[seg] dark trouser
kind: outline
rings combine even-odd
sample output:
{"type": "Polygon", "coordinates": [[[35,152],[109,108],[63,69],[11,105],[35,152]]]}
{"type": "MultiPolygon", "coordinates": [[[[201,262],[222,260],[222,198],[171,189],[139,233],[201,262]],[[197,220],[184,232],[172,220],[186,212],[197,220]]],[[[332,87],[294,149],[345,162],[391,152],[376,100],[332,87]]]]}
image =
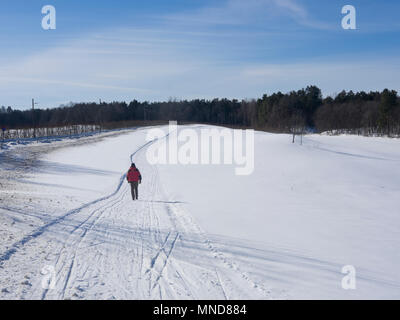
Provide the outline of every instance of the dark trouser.
{"type": "Polygon", "coordinates": [[[133,181],[135,182],[130,182],[131,186],[131,190],[132,198],[133,200],[138,199],[138,181],[133,181]]]}

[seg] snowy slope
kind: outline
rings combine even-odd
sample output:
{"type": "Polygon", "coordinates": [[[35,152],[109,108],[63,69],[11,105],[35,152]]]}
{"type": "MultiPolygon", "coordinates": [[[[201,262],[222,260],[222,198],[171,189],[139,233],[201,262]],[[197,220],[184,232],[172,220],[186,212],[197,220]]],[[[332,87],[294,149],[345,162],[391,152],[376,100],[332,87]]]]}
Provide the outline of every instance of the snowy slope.
{"type": "Polygon", "coordinates": [[[256,278],[274,287],[285,289],[293,298],[400,298],[400,277],[398,272],[400,265],[400,217],[399,213],[400,177],[400,140],[343,136],[334,137],[314,135],[305,137],[303,145],[291,144],[291,136],[257,132],[255,139],[255,173],[250,176],[239,177],[232,174],[233,170],[230,166],[164,166],[160,169],[162,181],[167,182],[170,198],[186,202],[189,211],[209,234],[215,235],[215,242],[221,242],[221,250],[229,250],[237,258],[243,258],[244,263],[254,264],[253,273],[256,278]],[[342,275],[341,270],[344,265],[353,265],[357,272],[357,290],[343,290],[341,286],[342,275]],[[174,179],[180,175],[185,179],[174,179]]]}
{"type": "MultiPolygon", "coordinates": [[[[333,137],[313,135],[305,137],[303,145],[292,144],[290,136],[257,132],[255,136],[255,172],[249,176],[235,177],[233,167],[228,165],[149,165],[146,158],[146,128],[91,143],[74,145],[49,152],[40,148],[39,160],[24,164],[22,173],[8,163],[16,160],[11,156],[2,156],[2,175],[7,177],[7,188],[1,188],[0,223],[0,298],[55,299],[207,299],[368,298],[400,298],[400,278],[397,273],[400,263],[398,197],[400,189],[400,149],[398,140],[345,136],[333,137]],[[143,181],[139,190],[140,201],[132,202],[124,174],[129,167],[131,154],[142,173],[143,181]],[[344,265],[353,265],[357,271],[357,290],[341,289],[342,271],[344,265]],[[48,270],[55,275],[55,288],[47,288],[41,284],[48,270]]],[[[203,126],[189,126],[198,130],[203,126]]]]}

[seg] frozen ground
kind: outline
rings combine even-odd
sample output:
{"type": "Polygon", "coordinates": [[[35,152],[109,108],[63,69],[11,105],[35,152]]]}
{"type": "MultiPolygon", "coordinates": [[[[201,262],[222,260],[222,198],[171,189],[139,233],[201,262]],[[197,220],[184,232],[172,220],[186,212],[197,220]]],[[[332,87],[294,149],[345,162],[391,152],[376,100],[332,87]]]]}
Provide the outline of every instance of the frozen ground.
{"type": "Polygon", "coordinates": [[[149,165],[146,159],[146,128],[77,140],[10,148],[0,153],[0,299],[283,299],[304,298],[309,299],[400,298],[399,254],[400,226],[399,204],[400,178],[400,141],[392,139],[343,136],[333,137],[313,135],[305,137],[303,145],[292,144],[289,136],[257,132],[255,136],[255,171],[251,176],[237,177],[232,166],[213,166],[149,165]],[[132,155],[144,178],[139,190],[140,201],[132,203],[129,187],[123,179],[132,155]],[[342,271],[344,265],[353,265],[356,269],[357,290],[341,289],[342,271]],[[55,288],[46,288],[43,284],[47,271],[54,272],[55,288]]]}

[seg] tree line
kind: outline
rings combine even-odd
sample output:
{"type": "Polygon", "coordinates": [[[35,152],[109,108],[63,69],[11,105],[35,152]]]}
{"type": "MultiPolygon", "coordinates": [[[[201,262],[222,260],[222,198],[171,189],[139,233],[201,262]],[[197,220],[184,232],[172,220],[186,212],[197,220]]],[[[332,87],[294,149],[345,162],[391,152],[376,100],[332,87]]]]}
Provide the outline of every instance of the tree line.
{"type": "Polygon", "coordinates": [[[363,92],[343,91],[334,97],[323,98],[320,89],[314,85],[303,89],[286,93],[279,92],[269,95],[265,94],[262,98],[256,100],[216,99],[172,100],[161,102],[141,102],[134,100],[128,103],[124,102],[79,103],[50,109],[39,109],[22,111],[4,107],[0,108],[0,126],[10,129],[32,128],[32,126],[44,128],[49,127],[61,127],[79,125],[91,125],[103,127],[110,123],[125,123],[129,121],[161,121],[176,120],[180,122],[191,122],[244,127],[276,132],[311,131],[315,132],[352,133],[367,135],[381,135],[400,136],[400,107],[399,98],[396,91],[386,89],[381,92],[363,92]]]}

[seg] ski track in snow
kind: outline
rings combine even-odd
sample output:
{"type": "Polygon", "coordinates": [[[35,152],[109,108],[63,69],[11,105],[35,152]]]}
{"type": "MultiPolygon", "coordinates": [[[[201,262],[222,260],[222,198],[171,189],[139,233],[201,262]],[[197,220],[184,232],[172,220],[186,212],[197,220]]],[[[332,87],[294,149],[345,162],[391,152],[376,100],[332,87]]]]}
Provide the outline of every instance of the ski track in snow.
{"type": "MultiPolygon", "coordinates": [[[[255,161],[257,174],[239,179],[233,175],[233,167],[151,166],[146,159],[146,149],[153,142],[143,143],[147,129],[108,135],[78,141],[17,148],[0,153],[0,299],[299,299],[391,299],[399,297],[400,281],[397,271],[400,257],[397,248],[399,224],[397,205],[399,173],[396,163],[400,160],[398,140],[352,137],[327,137],[316,135],[304,137],[302,145],[291,143],[291,136],[258,132],[255,137],[257,151],[255,161]],[[139,201],[133,201],[123,172],[131,159],[136,163],[145,177],[139,189],[139,201]],[[343,265],[355,265],[357,272],[357,290],[342,290],[343,265]],[[54,274],[55,286],[46,290],[48,271],[54,274]]],[[[169,142],[167,134],[161,142],[169,142]]]]}
{"type": "MultiPolygon", "coordinates": [[[[145,151],[150,142],[140,147],[131,157],[146,176],[139,189],[140,200],[133,202],[130,196],[130,189],[123,174],[115,191],[111,194],[85,204],[46,223],[18,241],[0,255],[0,269],[18,272],[24,268],[31,271],[23,283],[14,283],[9,287],[15,298],[30,299],[256,299],[267,299],[272,297],[271,291],[253,280],[231,259],[227,257],[215,247],[213,243],[185,209],[181,203],[167,200],[161,185],[157,167],[149,165],[145,159],[145,151]],[[47,290],[42,285],[43,276],[39,271],[45,266],[53,266],[55,273],[55,287],[47,290]]],[[[8,211],[14,208],[1,208],[8,211]]]]}

